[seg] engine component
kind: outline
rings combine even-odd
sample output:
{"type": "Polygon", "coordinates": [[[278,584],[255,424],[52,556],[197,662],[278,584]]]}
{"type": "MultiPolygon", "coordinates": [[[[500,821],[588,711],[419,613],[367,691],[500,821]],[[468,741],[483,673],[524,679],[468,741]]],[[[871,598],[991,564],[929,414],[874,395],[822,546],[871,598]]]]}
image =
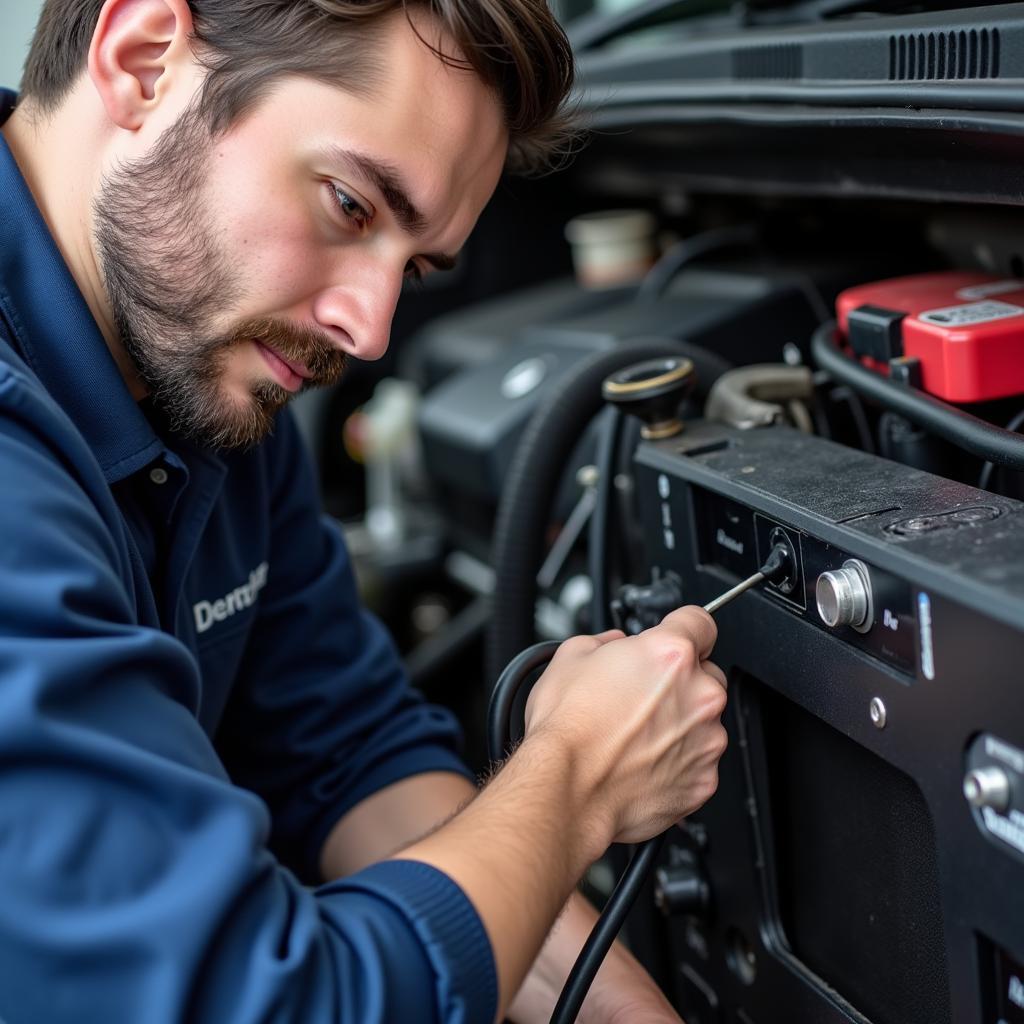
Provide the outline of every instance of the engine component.
{"type": "Polygon", "coordinates": [[[775,531],[784,531],[798,560],[797,583],[789,593],[767,585],[721,612],[714,659],[731,681],[726,723],[732,741],[719,766],[719,791],[667,845],[688,845],[689,830],[700,824],[708,838],[699,856],[714,913],[703,918],[663,917],[653,905],[634,929],[668,929],[667,954],[678,1009],[685,1020],[715,1005],[722,1020],[792,1019],[832,1024],[980,1024],[1013,1017],[1024,994],[1020,894],[1024,889],[1024,718],[1018,698],[1020,661],[1024,658],[1024,504],[779,426],[744,431],[708,421],[690,421],[682,436],[639,445],[636,490],[651,574],[678,576],[686,602],[702,602],[756,569],[775,531]],[[822,578],[833,596],[807,602],[822,578]]]}
{"type": "Polygon", "coordinates": [[[643,360],[679,355],[677,342],[649,340],[641,344],[630,345],[593,355],[581,363],[558,393],[551,395],[531,420],[517,448],[499,509],[494,536],[493,562],[499,583],[495,598],[501,602],[500,612],[495,614],[488,641],[488,677],[496,680],[506,663],[533,641],[537,590],[536,575],[541,564],[552,503],[569,458],[588,425],[602,407],[601,384],[610,373],[643,360]]]}
{"type": "Polygon", "coordinates": [[[851,288],[838,295],[837,310],[840,329],[855,353],[868,365],[888,372],[889,361],[901,358],[919,361],[922,390],[950,402],[971,403],[1024,393],[1024,281],[976,273],[954,271],[897,278],[851,288]]]}
{"type": "Polygon", "coordinates": [[[835,344],[835,323],[825,323],[816,331],[812,340],[812,353],[816,363],[832,376],[855,390],[963,449],[991,462],[1018,470],[1024,470],[1024,439],[1018,434],[998,427],[904,383],[897,383],[863,366],[840,351],[835,344]]]}
{"type": "Polygon", "coordinates": [[[680,850],[677,854],[674,863],[660,866],[655,873],[654,903],[665,916],[679,915],[690,915],[701,916],[707,912],[710,902],[710,891],[705,877],[693,852],[680,850]]]}
{"type": "MultiPolygon", "coordinates": [[[[807,367],[776,364],[758,364],[732,370],[720,377],[711,390],[705,408],[707,418],[721,421],[743,429],[767,425],[784,421],[788,410],[792,416],[794,412],[789,406],[791,402],[809,400],[813,395],[812,371],[807,367]]],[[[798,426],[808,426],[806,432],[810,432],[809,426],[802,421],[798,426]]]]}
{"type": "Polygon", "coordinates": [[[643,421],[642,437],[649,440],[665,439],[683,431],[683,424],[678,415],[679,408],[696,383],[694,362],[688,358],[670,357],[632,365],[611,375],[602,383],[603,398],[622,410],[638,417],[643,421]]]}
{"type": "MultiPolygon", "coordinates": [[[[748,266],[727,267],[666,264],[639,288],[588,291],[563,282],[522,292],[437,320],[410,344],[409,361],[419,366],[425,394],[419,422],[424,456],[431,477],[443,487],[442,504],[451,506],[458,497],[488,503],[488,529],[518,442],[532,414],[563,386],[584,359],[651,336],[676,341],[679,354],[693,360],[703,394],[721,375],[738,363],[782,358],[783,348],[795,338],[805,338],[818,319],[808,303],[808,268],[748,266]]],[[[689,254],[705,257],[736,232],[692,240],[689,254]]]]}

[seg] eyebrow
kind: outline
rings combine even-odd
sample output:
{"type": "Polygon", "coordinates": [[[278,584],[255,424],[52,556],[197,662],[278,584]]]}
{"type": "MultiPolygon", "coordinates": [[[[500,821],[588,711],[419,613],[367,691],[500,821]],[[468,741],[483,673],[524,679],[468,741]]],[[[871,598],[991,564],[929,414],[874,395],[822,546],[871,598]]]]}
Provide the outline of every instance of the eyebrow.
{"type": "MultiPolygon", "coordinates": [[[[327,161],[345,166],[374,185],[383,197],[386,204],[401,226],[411,235],[418,236],[425,232],[428,222],[426,217],[413,202],[398,170],[393,166],[369,156],[334,145],[327,145],[323,151],[327,161]]],[[[457,256],[436,252],[420,254],[422,258],[428,260],[437,270],[446,271],[454,269],[457,264],[457,256]]]]}

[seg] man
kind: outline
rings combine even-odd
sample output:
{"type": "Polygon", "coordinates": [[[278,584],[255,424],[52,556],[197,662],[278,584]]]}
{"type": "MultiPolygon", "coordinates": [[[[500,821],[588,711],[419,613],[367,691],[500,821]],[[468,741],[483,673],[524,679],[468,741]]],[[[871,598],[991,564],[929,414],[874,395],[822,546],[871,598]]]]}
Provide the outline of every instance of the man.
{"type": "MultiPolygon", "coordinates": [[[[709,661],[715,626],[699,609],[682,609],[641,637],[576,637],[564,645],[530,698],[527,739],[479,795],[453,751],[457,732],[449,716],[407,691],[393,650],[357,601],[340,533],[317,517],[311,471],[284,402],[299,388],[337,381],[345,359],[380,356],[403,278],[451,265],[511,154],[538,160],[564,137],[559,108],[573,77],[567,44],[540,0],[47,0],[18,98],[3,93],[0,192],[0,762],[0,1020],[19,1022],[282,1021],[316,1022],[544,1020],[595,915],[571,892],[580,875],[612,840],[641,841],[702,804],[716,786],[725,680],[709,661]]],[[[653,984],[623,949],[613,951],[583,1011],[589,1021],[663,1023],[677,1019],[653,984]]]]}

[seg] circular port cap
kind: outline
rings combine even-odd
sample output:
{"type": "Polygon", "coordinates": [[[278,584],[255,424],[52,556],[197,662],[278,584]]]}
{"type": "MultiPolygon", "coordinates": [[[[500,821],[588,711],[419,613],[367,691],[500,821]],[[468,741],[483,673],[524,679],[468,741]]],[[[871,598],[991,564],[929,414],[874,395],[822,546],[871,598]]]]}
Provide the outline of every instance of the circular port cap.
{"type": "Polygon", "coordinates": [[[820,618],[831,628],[849,626],[860,632],[867,632],[873,624],[873,614],[870,576],[867,568],[860,560],[850,559],[844,563],[842,568],[822,573],[819,577],[816,586],[816,601],[820,618]]]}
{"type": "Polygon", "coordinates": [[[678,415],[679,406],[696,385],[695,369],[692,361],[683,357],[667,357],[650,360],[630,366],[611,375],[603,382],[602,393],[604,400],[643,420],[642,435],[646,440],[659,440],[674,436],[683,430],[683,424],[678,415]]]}
{"type": "Polygon", "coordinates": [[[972,807],[979,809],[989,807],[1001,813],[1006,811],[1010,802],[1010,780],[1006,773],[998,766],[988,766],[969,771],[964,779],[963,794],[972,807]]]}

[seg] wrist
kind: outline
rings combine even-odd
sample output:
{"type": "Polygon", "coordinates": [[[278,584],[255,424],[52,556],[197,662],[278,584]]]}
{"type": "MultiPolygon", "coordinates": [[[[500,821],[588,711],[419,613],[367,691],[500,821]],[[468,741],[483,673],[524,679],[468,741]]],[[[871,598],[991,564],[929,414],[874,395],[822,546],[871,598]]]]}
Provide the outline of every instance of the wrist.
{"type": "Polygon", "coordinates": [[[546,723],[533,729],[516,750],[517,767],[531,774],[554,772],[563,795],[563,817],[571,826],[566,832],[581,844],[577,857],[588,866],[598,859],[613,842],[616,830],[614,813],[606,797],[607,790],[592,758],[560,730],[546,723]]]}

